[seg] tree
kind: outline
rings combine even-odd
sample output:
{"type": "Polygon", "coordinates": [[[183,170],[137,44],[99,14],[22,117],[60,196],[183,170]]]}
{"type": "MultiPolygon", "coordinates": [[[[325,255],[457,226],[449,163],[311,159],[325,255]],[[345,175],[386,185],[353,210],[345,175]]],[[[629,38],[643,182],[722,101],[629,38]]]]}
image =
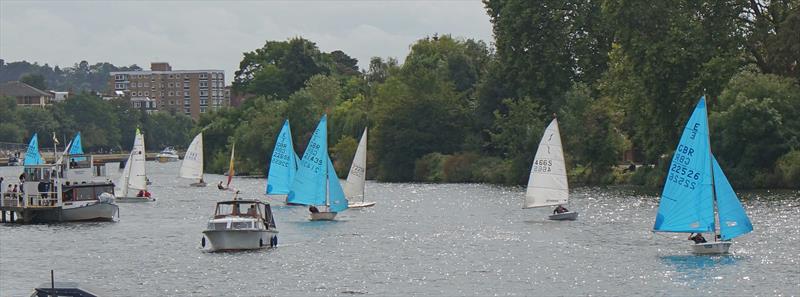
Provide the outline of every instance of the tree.
{"type": "Polygon", "coordinates": [[[40,74],[26,74],[20,78],[20,81],[40,90],[42,90],[46,91],[47,87],[45,81],[44,76],[40,74]]]}

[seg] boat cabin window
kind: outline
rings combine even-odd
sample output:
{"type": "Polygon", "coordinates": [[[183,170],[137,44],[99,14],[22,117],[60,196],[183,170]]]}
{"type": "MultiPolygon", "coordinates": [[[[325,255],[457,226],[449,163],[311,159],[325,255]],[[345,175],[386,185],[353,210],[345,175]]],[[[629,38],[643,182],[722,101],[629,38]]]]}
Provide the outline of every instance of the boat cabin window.
{"type": "Polygon", "coordinates": [[[73,169],[90,168],[91,166],[91,162],[89,158],[85,157],[70,157],[69,160],[69,168],[73,169]]]}
{"type": "Polygon", "coordinates": [[[23,169],[26,176],[26,182],[48,181],[52,178],[55,178],[55,172],[50,170],[50,168],[31,167],[23,169]]]}
{"type": "Polygon", "coordinates": [[[74,198],[76,201],[80,201],[95,200],[94,190],[90,187],[83,187],[81,188],[75,188],[74,191],[74,198]]]}

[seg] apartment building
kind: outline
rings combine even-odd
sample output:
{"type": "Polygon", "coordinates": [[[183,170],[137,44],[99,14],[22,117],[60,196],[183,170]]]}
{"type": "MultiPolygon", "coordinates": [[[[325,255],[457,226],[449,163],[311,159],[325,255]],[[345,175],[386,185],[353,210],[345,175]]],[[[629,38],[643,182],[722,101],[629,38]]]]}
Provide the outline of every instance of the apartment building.
{"type": "Polygon", "coordinates": [[[150,71],[133,71],[111,72],[108,83],[109,93],[122,92],[131,99],[132,104],[136,102],[155,102],[155,110],[181,112],[197,120],[201,114],[229,105],[228,100],[225,95],[225,78],[223,70],[173,70],[167,62],[152,62],[150,71]]]}

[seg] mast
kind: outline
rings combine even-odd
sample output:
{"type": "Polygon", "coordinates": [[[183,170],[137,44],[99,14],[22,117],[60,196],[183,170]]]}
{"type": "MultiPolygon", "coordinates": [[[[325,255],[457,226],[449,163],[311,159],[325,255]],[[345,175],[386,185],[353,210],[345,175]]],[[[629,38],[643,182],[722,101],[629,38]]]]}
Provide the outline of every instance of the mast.
{"type": "Polygon", "coordinates": [[[710,129],[710,124],[708,121],[708,116],[709,104],[710,103],[706,102],[706,119],[707,133],[709,152],[709,160],[711,176],[712,196],[713,205],[714,219],[714,225],[713,229],[714,241],[717,242],[717,228],[719,220],[717,208],[717,200],[715,180],[714,173],[714,167],[713,163],[715,159],[711,150],[710,129]]]}

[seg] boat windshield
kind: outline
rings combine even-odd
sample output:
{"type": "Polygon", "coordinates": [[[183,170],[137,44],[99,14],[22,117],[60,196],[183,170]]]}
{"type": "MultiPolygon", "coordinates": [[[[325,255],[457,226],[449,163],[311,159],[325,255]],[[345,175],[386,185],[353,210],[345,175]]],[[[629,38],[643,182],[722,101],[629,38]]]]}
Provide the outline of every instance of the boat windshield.
{"type": "Polygon", "coordinates": [[[69,160],[69,168],[74,169],[87,168],[91,168],[92,164],[90,159],[81,155],[70,155],[69,160]]]}
{"type": "Polygon", "coordinates": [[[257,203],[241,203],[235,202],[233,203],[221,203],[217,204],[217,208],[215,213],[215,217],[236,216],[248,216],[263,219],[262,211],[259,208],[257,203]]]}

